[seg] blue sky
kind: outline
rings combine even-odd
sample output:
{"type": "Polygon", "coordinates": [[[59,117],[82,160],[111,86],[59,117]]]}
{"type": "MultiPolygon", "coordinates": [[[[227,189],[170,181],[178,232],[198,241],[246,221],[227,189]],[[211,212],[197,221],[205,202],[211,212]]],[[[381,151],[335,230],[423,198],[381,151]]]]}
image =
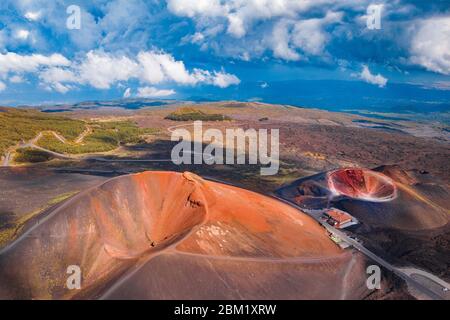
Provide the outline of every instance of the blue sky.
{"type": "MultiPolygon", "coordinates": [[[[397,84],[405,84],[423,89],[442,91],[446,97],[450,89],[450,0],[380,0],[376,1],[356,0],[133,0],[56,1],[36,0],[3,0],[0,5],[0,103],[9,105],[66,102],[99,99],[133,98],[137,97],[179,99],[202,95],[224,99],[233,97],[252,98],[243,93],[236,95],[236,91],[248,89],[250,82],[260,90],[254,94],[264,96],[264,90],[281,81],[326,80],[349,81],[373,86],[381,96],[397,84]],[[368,12],[374,12],[374,5],[381,10],[381,29],[371,29],[367,26],[368,12]],[[71,4],[80,8],[80,29],[67,28],[67,20],[76,17],[66,11],[71,4]]],[[[283,92],[280,96],[296,92],[283,92]]]]}

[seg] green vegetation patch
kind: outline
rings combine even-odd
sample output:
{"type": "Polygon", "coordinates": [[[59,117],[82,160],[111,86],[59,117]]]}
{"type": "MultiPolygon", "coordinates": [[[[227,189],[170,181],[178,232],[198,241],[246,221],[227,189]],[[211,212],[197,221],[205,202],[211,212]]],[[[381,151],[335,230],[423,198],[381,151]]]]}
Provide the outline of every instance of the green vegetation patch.
{"type": "Polygon", "coordinates": [[[171,113],[164,118],[167,119],[177,121],[195,121],[199,120],[204,121],[220,121],[231,120],[231,118],[225,115],[219,114],[206,113],[206,112],[193,108],[189,107],[185,107],[177,110],[171,113]]]}
{"type": "Polygon", "coordinates": [[[8,148],[17,144],[22,141],[27,141],[33,139],[40,131],[56,131],[67,139],[74,139],[82,133],[85,128],[85,124],[83,121],[71,119],[65,117],[46,114],[37,110],[9,108],[1,108],[0,117],[0,154],[4,154],[8,148]]]}
{"type": "Polygon", "coordinates": [[[66,154],[80,154],[111,151],[124,144],[137,143],[141,142],[142,130],[138,128],[136,124],[130,121],[117,121],[113,122],[95,122],[89,124],[92,129],[91,133],[85,137],[81,143],[70,142],[64,143],[58,140],[53,134],[49,133],[43,134],[42,138],[38,141],[38,145],[43,148],[59,153],[66,154]]]}
{"type": "Polygon", "coordinates": [[[140,134],[145,136],[146,135],[155,135],[160,133],[160,130],[156,128],[140,128],[140,134]]]}
{"type": "Polygon", "coordinates": [[[16,155],[15,156],[14,161],[18,163],[34,163],[45,162],[50,160],[54,157],[48,153],[44,151],[32,149],[33,148],[21,148],[16,151],[16,155]]]}

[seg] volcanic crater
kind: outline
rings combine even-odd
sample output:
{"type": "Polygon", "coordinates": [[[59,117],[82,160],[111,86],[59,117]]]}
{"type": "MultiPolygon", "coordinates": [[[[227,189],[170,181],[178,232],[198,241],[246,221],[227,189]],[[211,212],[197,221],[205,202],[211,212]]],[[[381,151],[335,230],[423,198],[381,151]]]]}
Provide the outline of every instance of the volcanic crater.
{"type": "Polygon", "coordinates": [[[137,174],[118,177],[77,195],[49,214],[14,242],[0,252],[0,299],[83,299],[94,298],[117,299],[219,299],[245,298],[249,299],[280,298],[292,299],[331,298],[360,298],[366,295],[363,258],[358,254],[342,250],[330,240],[325,230],[309,216],[275,199],[222,183],[207,181],[191,173],[159,172],[145,172],[137,174]],[[72,265],[79,266],[82,273],[82,290],[69,290],[66,285],[67,268],[72,265]]]}

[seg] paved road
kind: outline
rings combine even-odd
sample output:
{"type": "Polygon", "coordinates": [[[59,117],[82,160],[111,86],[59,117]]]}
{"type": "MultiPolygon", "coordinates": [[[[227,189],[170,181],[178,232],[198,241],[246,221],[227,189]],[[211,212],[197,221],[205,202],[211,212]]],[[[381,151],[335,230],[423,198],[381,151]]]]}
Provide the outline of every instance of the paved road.
{"type": "MultiPolygon", "coordinates": [[[[432,299],[441,300],[446,299],[448,294],[444,289],[449,289],[449,285],[444,281],[435,276],[421,270],[412,268],[398,268],[392,265],[366,248],[343,232],[325,223],[319,219],[317,219],[315,215],[310,213],[310,216],[317,221],[331,233],[339,237],[339,238],[355,248],[386,269],[392,272],[407,282],[406,283],[412,286],[420,292],[432,299]],[[413,275],[419,275],[430,280],[435,284],[432,289],[419,282],[413,278],[413,275]]],[[[172,161],[172,159],[109,159],[97,157],[87,157],[83,159],[105,162],[165,162],[172,161]]],[[[61,158],[72,159],[72,157],[54,152],[40,147],[35,144],[42,137],[42,133],[39,133],[36,137],[27,143],[19,145],[22,147],[29,147],[44,151],[61,158]]],[[[294,207],[303,212],[307,213],[309,211],[275,195],[271,196],[289,205],[294,207]]],[[[10,153],[7,153],[5,157],[4,164],[9,164],[10,153]]],[[[168,128],[168,132],[173,132],[174,128],[186,126],[185,124],[168,128]]],[[[230,183],[214,179],[209,179],[223,183],[230,184],[230,183]]]]}
{"type": "Polygon", "coordinates": [[[427,278],[437,283],[441,286],[447,288],[450,292],[450,284],[430,273],[419,269],[413,268],[399,268],[401,271],[409,275],[419,275],[427,278]]]}
{"type": "MultiPolygon", "coordinates": [[[[430,299],[435,300],[444,300],[448,298],[448,293],[444,289],[450,286],[444,281],[433,275],[429,276],[430,274],[421,270],[413,268],[407,268],[406,271],[402,268],[398,268],[394,266],[366,248],[359,242],[351,238],[345,233],[333,227],[317,218],[317,210],[313,210],[309,212],[293,203],[277,196],[278,195],[271,194],[270,196],[299,210],[306,213],[319,223],[331,233],[335,235],[374,261],[381,266],[395,274],[406,282],[410,286],[416,289],[416,290],[430,299]],[[433,282],[433,286],[426,286],[420,282],[419,282],[412,276],[415,274],[420,274],[433,282]],[[314,215],[312,211],[316,211],[314,215]]],[[[206,179],[238,187],[240,187],[228,182],[213,178],[206,178],[206,179]]]]}
{"type": "MultiPolygon", "coordinates": [[[[443,290],[449,286],[446,282],[432,275],[432,278],[428,277],[429,273],[424,272],[421,270],[413,268],[408,268],[409,271],[413,270],[413,272],[405,272],[404,269],[395,267],[391,264],[366,248],[359,242],[351,238],[345,233],[316,218],[313,214],[309,214],[314,219],[317,221],[331,233],[335,235],[374,261],[381,266],[397,275],[409,285],[413,287],[426,296],[434,300],[443,300],[447,298],[447,293],[443,290]],[[431,288],[419,282],[411,276],[414,274],[420,274],[431,280],[438,285],[431,288]],[[437,278],[439,282],[433,281],[437,278]],[[445,283],[445,286],[441,285],[445,283]]],[[[296,205],[277,196],[271,195],[275,198],[300,210],[308,214],[307,210],[296,205]]]]}

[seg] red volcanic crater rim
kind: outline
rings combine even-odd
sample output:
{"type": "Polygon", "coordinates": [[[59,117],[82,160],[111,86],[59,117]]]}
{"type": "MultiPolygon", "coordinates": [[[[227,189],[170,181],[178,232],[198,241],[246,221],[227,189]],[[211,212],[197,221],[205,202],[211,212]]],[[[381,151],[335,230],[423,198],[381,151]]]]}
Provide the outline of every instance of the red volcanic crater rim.
{"type": "Polygon", "coordinates": [[[341,195],[356,199],[377,202],[391,201],[397,197],[397,190],[393,181],[385,175],[371,170],[358,168],[342,168],[329,173],[327,178],[329,189],[336,195],[341,195]]]}

